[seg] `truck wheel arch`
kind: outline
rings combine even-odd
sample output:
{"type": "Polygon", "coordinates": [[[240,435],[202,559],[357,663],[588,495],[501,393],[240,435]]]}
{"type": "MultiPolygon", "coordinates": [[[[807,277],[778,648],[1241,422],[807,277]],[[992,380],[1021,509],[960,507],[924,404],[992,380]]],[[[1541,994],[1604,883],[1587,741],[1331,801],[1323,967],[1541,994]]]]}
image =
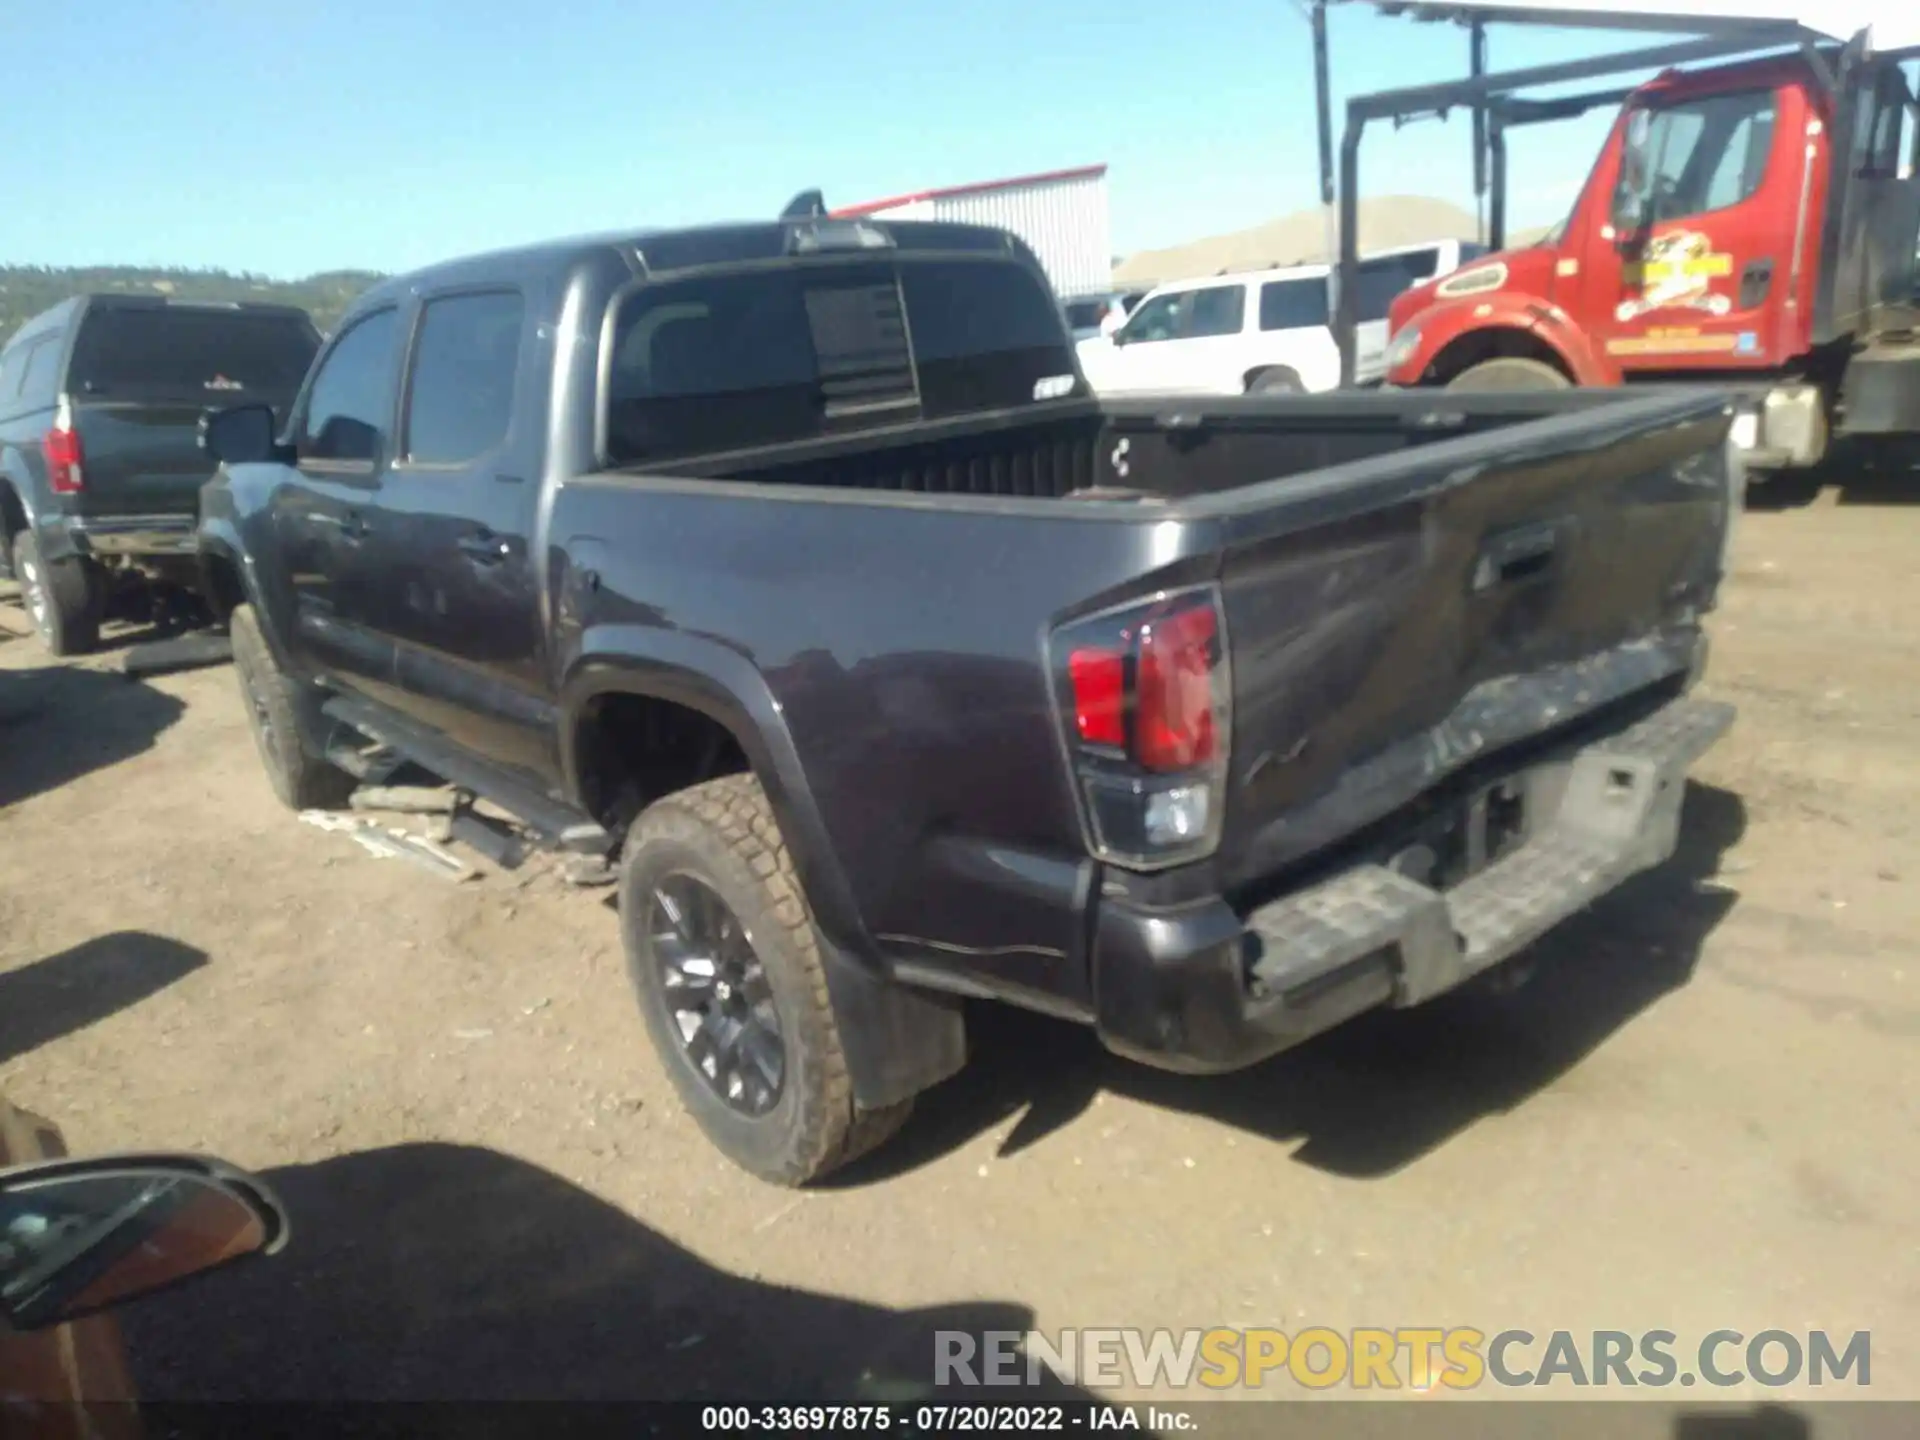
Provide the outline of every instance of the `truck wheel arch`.
{"type": "Polygon", "coordinates": [[[236,535],[223,522],[202,522],[198,543],[201,594],[212,608],[217,619],[224,624],[236,606],[244,603],[252,606],[259,622],[262,637],[280,668],[290,674],[299,672],[285,648],[285,624],[289,618],[261,583],[247,554],[236,535]]]}
{"type": "Polygon", "coordinates": [[[1577,383],[1575,367],[1559,349],[1533,331],[1512,326],[1500,326],[1467,330],[1448,342],[1429,363],[1424,378],[1427,384],[1444,385],[1477,366],[1494,359],[1522,359],[1544,364],[1577,383]]]}
{"type": "Polygon", "coordinates": [[[1432,354],[1421,371],[1421,385],[1443,385],[1472,366],[1494,358],[1522,358],[1552,366],[1577,386],[1613,386],[1623,381],[1618,366],[1558,309],[1535,300],[1516,305],[1482,300],[1460,303],[1420,321],[1432,354]]]}
{"type": "Polygon", "coordinates": [[[1263,364],[1251,368],[1243,378],[1243,389],[1248,393],[1307,393],[1307,387],[1296,369],[1290,366],[1274,364],[1263,364]]]}
{"type": "Polygon", "coordinates": [[[574,665],[561,689],[560,766],[571,800],[587,809],[600,796],[593,773],[594,727],[610,697],[668,706],[703,717],[731,737],[744,764],[759,780],[787,843],[819,931],[830,996],[843,1021],[847,1063],[857,1100],[867,1110],[895,1104],[956,1072],[965,1061],[964,1023],[957,1001],[895,983],[865,932],[851,888],[839,866],[783,718],[763,677],[743,656],[692,636],[649,631],[650,645],[606,649],[574,665]]]}

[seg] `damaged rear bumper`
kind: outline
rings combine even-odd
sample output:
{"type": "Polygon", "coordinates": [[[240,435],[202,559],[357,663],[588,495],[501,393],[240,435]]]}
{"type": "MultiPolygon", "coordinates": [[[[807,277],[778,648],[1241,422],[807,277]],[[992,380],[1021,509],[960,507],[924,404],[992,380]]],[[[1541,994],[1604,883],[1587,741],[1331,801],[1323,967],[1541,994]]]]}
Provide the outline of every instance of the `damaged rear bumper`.
{"type": "Polygon", "coordinates": [[[1633,875],[1665,861],[1676,849],[1686,772],[1734,721],[1731,705],[1682,697],[1622,730],[1511,776],[1507,783],[1525,793],[1526,835],[1514,848],[1449,889],[1437,889],[1384,864],[1364,864],[1240,916],[1221,898],[1171,910],[1149,910],[1103,901],[1096,922],[1094,957],[1097,1029],[1109,1049],[1162,1068],[1199,1073],[1225,1071],[1256,1062],[1371,1008],[1421,1004],[1505,960],[1633,875]]]}

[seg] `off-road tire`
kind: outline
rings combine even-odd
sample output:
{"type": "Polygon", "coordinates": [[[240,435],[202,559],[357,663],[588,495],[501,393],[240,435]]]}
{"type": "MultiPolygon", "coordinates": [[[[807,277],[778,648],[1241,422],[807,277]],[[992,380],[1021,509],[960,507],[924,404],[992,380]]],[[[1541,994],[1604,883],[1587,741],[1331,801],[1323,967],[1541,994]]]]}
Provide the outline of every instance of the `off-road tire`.
{"type": "Polygon", "coordinates": [[[714,1146],[741,1168],[772,1184],[796,1187],[825,1176],[882,1144],[899,1130],[912,1110],[912,1098],[876,1111],[857,1106],[810,908],[765,793],[752,774],[716,779],[664,797],[642,811],[629,829],[620,866],[619,894],[623,940],[630,975],[650,1037],[686,1109],[714,1146]],[[754,1118],[729,1107],[696,1069],[670,1016],[663,979],[646,932],[653,890],[662,878],[677,873],[691,875],[719,895],[747,933],[767,978],[786,1056],[780,1096],[770,1111],[754,1118]]]}
{"type": "Polygon", "coordinates": [[[55,657],[85,654],[97,646],[105,609],[106,583],[92,562],[80,557],[53,564],[45,561],[31,529],[23,529],[14,540],[11,563],[13,575],[21,589],[21,601],[43,646],[55,657]]]}
{"type": "Polygon", "coordinates": [[[303,744],[300,714],[305,699],[296,683],[281,671],[262,634],[253,607],[243,604],[233,609],[228,622],[235,672],[256,748],[276,796],[292,810],[343,808],[356,783],[353,778],[334,766],[309,754],[303,744]]]}
{"type": "Polygon", "coordinates": [[[1556,390],[1571,388],[1571,381],[1561,372],[1545,362],[1524,357],[1509,356],[1490,359],[1470,367],[1449,381],[1445,388],[1451,391],[1474,392],[1498,392],[1556,390]]]}

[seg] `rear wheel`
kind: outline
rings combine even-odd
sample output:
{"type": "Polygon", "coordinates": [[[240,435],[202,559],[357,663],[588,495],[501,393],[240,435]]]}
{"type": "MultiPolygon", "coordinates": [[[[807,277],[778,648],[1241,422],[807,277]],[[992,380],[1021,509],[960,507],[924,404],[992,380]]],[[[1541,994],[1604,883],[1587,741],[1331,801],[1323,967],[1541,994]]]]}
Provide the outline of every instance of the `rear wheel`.
{"type": "Polygon", "coordinates": [[[911,1100],[870,1112],[856,1105],[810,909],[764,791],[752,775],[733,775],[666,796],[641,813],[629,831],[620,872],[620,909],[628,967],[651,1038],[686,1109],[714,1146],[738,1166],[771,1183],[796,1187],[825,1175],[881,1144],[898,1130],[911,1110],[911,1100]]]}
{"type": "Polygon", "coordinates": [[[77,557],[50,564],[44,559],[32,530],[22,530],[13,542],[12,571],[21,588],[22,600],[41,642],[55,657],[86,653],[97,645],[107,596],[104,578],[90,561],[77,557]]]}
{"type": "Polygon", "coordinates": [[[1272,367],[1256,372],[1247,379],[1247,394],[1305,393],[1305,387],[1297,373],[1288,367],[1272,367]]]}
{"type": "Polygon", "coordinates": [[[240,604],[228,618],[234,665],[255,744],[276,796],[294,810],[341,808],[357,783],[340,769],[309,754],[304,743],[299,710],[308,701],[294,681],[280,670],[262,634],[253,607],[240,604]]]}
{"type": "Polygon", "coordinates": [[[1444,387],[1451,391],[1480,392],[1556,390],[1571,388],[1571,381],[1561,372],[1545,362],[1523,357],[1499,357],[1472,366],[1455,377],[1444,387]]]}

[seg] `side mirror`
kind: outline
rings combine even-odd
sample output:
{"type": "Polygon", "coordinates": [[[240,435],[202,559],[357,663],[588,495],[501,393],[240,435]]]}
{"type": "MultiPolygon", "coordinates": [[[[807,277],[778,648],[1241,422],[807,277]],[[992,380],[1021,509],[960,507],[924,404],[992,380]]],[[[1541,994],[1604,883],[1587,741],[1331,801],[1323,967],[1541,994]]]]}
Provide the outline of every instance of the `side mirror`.
{"type": "Polygon", "coordinates": [[[77,1319],[254,1255],[271,1254],[284,1246],[289,1228],[284,1208],[260,1180],[222,1162],[190,1156],[135,1156],[56,1161],[0,1171],[0,1319],[15,1330],[32,1330],[77,1319]]]}
{"type": "Polygon", "coordinates": [[[242,464],[287,459],[285,448],[278,445],[278,423],[272,407],[260,403],[204,412],[199,425],[199,444],[222,464],[242,464]]]}

